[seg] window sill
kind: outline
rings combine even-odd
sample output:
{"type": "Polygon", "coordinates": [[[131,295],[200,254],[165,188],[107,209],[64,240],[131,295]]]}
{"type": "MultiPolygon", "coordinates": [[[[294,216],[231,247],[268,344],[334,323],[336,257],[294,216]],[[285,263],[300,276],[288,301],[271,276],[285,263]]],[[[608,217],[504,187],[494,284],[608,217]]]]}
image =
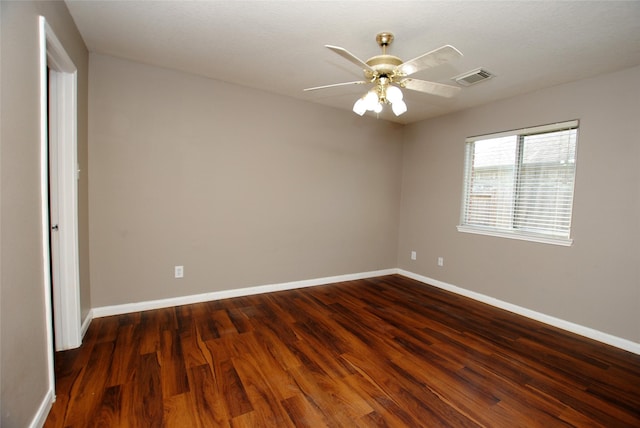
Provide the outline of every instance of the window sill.
{"type": "Polygon", "coordinates": [[[534,242],[562,246],[571,246],[574,241],[570,238],[560,238],[548,237],[541,235],[527,234],[514,232],[502,231],[460,225],[456,227],[459,232],[477,234],[490,236],[534,242]]]}

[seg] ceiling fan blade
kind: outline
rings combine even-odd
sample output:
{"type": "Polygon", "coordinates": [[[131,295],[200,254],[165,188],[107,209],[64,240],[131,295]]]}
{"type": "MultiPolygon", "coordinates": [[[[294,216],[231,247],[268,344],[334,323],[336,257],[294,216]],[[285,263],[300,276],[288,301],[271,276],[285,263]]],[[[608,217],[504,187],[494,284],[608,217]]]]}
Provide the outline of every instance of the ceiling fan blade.
{"type": "Polygon", "coordinates": [[[363,69],[375,73],[374,69],[367,64],[363,61],[345,49],[337,46],[326,45],[324,46],[346,59],[354,64],[359,66],[363,69]]]}
{"type": "Polygon", "coordinates": [[[354,81],[352,82],[348,82],[333,84],[315,87],[307,88],[302,91],[311,91],[329,88],[336,87],[351,85],[355,85],[364,84],[370,83],[371,82],[363,81],[354,81]]]}
{"type": "Polygon", "coordinates": [[[449,98],[454,96],[460,92],[461,88],[457,87],[433,82],[409,78],[399,82],[399,85],[404,88],[429,94],[449,98]]]}
{"type": "Polygon", "coordinates": [[[462,53],[454,47],[449,45],[446,45],[424,54],[411,60],[405,62],[398,66],[396,70],[400,72],[400,74],[407,76],[421,70],[439,65],[462,56],[462,53]]]}

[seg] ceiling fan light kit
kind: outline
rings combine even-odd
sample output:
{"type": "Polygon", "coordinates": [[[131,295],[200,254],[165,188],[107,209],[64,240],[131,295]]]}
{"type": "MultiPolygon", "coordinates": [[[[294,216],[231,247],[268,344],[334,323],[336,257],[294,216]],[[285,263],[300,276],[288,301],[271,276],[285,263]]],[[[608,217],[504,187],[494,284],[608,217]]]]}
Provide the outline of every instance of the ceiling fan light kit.
{"type": "Polygon", "coordinates": [[[403,99],[402,91],[396,86],[391,86],[389,78],[381,77],[378,81],[376,87],[368,92],[361,98],[356,101],[353,107],[353,111],[357,114],[361,116],[367,111],[372,111],[379,114],[382,110],[384,104],[391,104],[393,113],[398,116],[407,111],[407,107],[403,99]]]}
{"type": "Polygon", "coordinates": [[[390,104],[393,112],[397,116],[406,112],[407,108],[401,88],[444,97],[451,97],[457,94],[461,88],[443,84],[410,78],[406,77],[419,71],[436,66],[462,56],[461,52],[452,46],[446,45],[405,62],[395,56],[386,54],[386,49],[392,42],[394,38],[393,33],[383,32],[376,35],[376,41],[382,50],[382,54],[370,58],[366,61],[363,61],[345,49],[338,46],[324,45],[329,49],[358,66],[362,68],[365,80],[327,85],[304,89],[309,91],[347,85],[360,84],[374,84],[373,88],[355,102],[352,111],[361,116],[368,111],[379,113],[383,110],[384,104],[390,104]]]}

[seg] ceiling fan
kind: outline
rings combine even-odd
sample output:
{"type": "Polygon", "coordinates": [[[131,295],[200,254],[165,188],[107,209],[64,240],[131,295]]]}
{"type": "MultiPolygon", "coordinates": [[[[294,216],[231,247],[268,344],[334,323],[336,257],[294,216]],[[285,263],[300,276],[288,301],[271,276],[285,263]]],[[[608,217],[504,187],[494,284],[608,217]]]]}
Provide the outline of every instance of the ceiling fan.
{"type": "Polygon", "coordinates": [[[462,88],[408,77],[416,72],[442,64],[462,56],[462,53],[452,46],[446,45],[405,62],[395,56],[386,53],[386,49],[394,39],[393,33],[383,32],[376,35],[376,40],[383,54],[371,57],[367,61],[363,61],[345,49],[337,46],[326,45],[324,46],[356,65],[362,68],[365,80],[333,84],[303,89],[306,91],[311,91],[349,85],[372,84],[376,85],[354,104],[353,111],[361,116],[367,111],[381,112],[384,104],[391,104],[394,113],[397,117],[407,111],[407,107],[403,99],[402,88],[444,97],[454,97],[462,88]]]}

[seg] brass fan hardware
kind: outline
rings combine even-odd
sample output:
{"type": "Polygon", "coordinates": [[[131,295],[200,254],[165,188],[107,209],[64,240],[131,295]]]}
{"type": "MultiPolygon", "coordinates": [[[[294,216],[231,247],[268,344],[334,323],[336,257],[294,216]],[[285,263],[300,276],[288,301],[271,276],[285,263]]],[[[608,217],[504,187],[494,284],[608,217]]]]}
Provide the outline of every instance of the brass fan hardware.
{"type": "Polygon", "coordinates": [[[383,54],[387,53],[386,52],[386,47],[392,43],[394,38],[393,34],[392,33],[382,32],[383,33],[379,33],[376,37],[376,41],[378,44],[383,50],[383,54]]]}

